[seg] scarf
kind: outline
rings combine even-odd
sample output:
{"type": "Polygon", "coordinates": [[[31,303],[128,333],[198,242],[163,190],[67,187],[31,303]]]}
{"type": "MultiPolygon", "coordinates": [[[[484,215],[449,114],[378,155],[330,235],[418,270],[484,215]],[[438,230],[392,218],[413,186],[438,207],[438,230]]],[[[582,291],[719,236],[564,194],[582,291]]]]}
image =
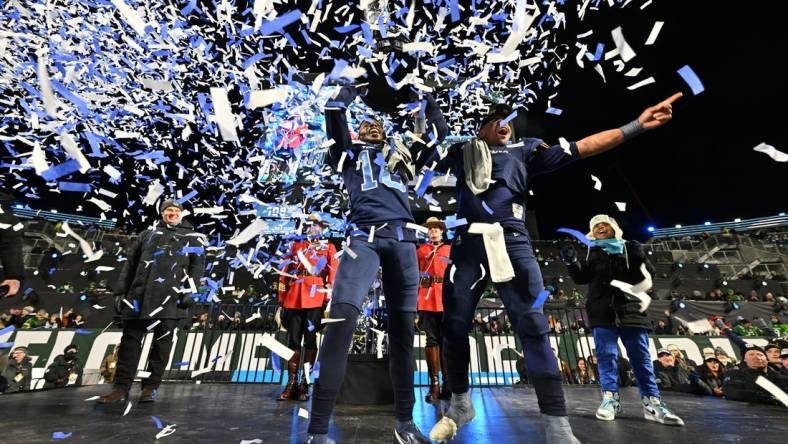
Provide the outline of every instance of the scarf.
{"type": "Polygon", "coordinates": [[[477,138],[467,142],[462,146],[465,177],[466,186],[476,195],[482,193],[488,189],[491,182],[492,168],[491,152],[486,142],[477,138]]]}
{"type": "Polygon", "coordinates": [[[624,250],[624,243],[625,241],[613,238],[609,239],[597,240],[592,240],[592,246],[602,248],[608,255],[618,255],[623,254],[624,250]]]}

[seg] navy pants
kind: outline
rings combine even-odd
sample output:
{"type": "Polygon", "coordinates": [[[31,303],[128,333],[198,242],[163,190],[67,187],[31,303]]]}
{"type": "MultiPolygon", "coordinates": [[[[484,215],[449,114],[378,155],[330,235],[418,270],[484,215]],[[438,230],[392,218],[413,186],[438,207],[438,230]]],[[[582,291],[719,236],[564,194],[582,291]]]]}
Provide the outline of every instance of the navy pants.
{"type": "Polygon", "coordinates": [[[644,328],[626,327],[597,327],[593,329],[593,333],[597,356],[601,387],[603,391],[618,392],[618,340],[620,337],[625,347],[642,397],[660,397],[649,349],[648,331],[644,328]]]}
{"type": "MultiPolygon", "coordinates": [[[[505,233],[506,249],[516,275],[512,281],[494,284],[506,308],[515,331],[523,345],[526,369],[530,380],[534,385],[541,413],[556,416],[567,416],[557,360],[552,351],[548,338],[549,326],[541,307],[532,308],[537,296],[543,289],[542,276],[529,239],[524,233],[505,233]]],[[[448,367],[450,389],[454,393],[466,393],[469,389],[469,374],[470,354],[468,333],[471,329],[476,308],[482,294],[489,281],[490,273],[482,236],[465,233],[456,236],[451,249],[451,266],[447,268],[443,283],[443,299],[444,311],[442,325],[443,341],[448,367]]]]}
{"type": "Polygon", "coordinates": [[[335,276],[329,317],[346,321],[327,324],[319,355],[319,373],[314,388],[308,433],[326,434],[328,430],[328,425],[346,369],[348,351],[362,304],[377,275],[378,268],[382,266],[382,280],[388,318],[388,341],[389,367],[395,398],[395,414],[399,421],[411,421],[415,397],[413,389],[413,358],[414,322],[417,306],[419,274],[415,243],[386,238],[377,238],[371,243],[359,238],[353,238],[349,247],[357,257],[351,257],[347,251],[342,256],[335,276]]]}

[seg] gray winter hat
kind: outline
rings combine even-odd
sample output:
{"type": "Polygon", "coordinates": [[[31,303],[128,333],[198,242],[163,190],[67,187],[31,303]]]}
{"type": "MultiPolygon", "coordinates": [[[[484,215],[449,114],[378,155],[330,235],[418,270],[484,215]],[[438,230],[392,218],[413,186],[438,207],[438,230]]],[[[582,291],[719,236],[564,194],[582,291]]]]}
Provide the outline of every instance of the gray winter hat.
{"type": "Polygon", "coordinates": [[[159,211],[161,213],[163,213],[165,209],[171,207],[175,207],[183,211],[184,208],[182,204],[172,199],[167,199],[160,204],[159,211]]]}

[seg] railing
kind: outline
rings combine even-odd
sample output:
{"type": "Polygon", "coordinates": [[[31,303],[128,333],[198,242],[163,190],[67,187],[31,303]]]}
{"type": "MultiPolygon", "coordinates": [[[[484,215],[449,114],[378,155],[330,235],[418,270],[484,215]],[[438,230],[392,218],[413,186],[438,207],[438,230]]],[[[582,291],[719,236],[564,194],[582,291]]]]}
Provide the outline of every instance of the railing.
{"type": "MultiPolygon", "coordinates": [[[[208,311],[211,324],[207,326],[196,325],[175,347],[175,356],[180,357],[165,374],[164,380],[180,380],[189,379],[210,382],[255,383],[282,383],[287,379],[286,362],[275,355],[264,344],[272,338],[283,344],[287,343],[287,333],[276,326],[274,306],[256,307],[245,305],[216,305],[208,311]],[[238,318],[241,322],[233,322],[220,328],[217,324],[220,314],[228,320],[238,318]]],[[[522,380],[516,365],[522,359],[522,347],[511,326],[503,309],[479,308],[476,312],[485,321],[475,324],[469,333],[471,357],[469,378],[472,386],[512,385],[522,380]]],[[[562,372],[565,383],[575,383],[576,379],[567,362],[574,368],[579,358],[587,358],[593,354],[593,346],[583,327],[586,323],[584,310],[574,308],[546,309],[551,328],[550,341],[554,352],[564,363],[562,372]]],[[[425,355],[426,335],[417,329],[414,341],[415,370],[414,383],[420,386],[429,385],[430,380],[425,355]]],[[[351,353],[377,353],[375,337],[365,320],[360,320],[354,335],[351,353]]],[[[323,339],[318,333],[318,343],[323,339]]]]}

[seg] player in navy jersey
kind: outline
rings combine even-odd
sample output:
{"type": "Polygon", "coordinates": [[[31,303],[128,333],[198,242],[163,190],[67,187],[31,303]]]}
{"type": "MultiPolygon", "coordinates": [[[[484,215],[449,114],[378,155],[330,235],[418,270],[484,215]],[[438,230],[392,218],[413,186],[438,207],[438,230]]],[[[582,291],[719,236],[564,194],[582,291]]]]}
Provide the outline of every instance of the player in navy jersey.
{"type": "Polygon", "coordinates": [[[527,138],[509,145],[513,130],[506,120],[512,113],[511,107],[496,105],[481,123],[477,138],[471,141],[450,146],[445,157],[429,165],[439,172],[451,171],[457,176],[458,198],[458,220],[467,219],[467,224],[459,227],[452,246],[449,267],[444,278],[444,314],[442,325],[452,399],[448,410],[430,432],[430,439],[443,442],[453,438],[459,428],[474,418],[475,412],[468,395],[468,372],[470,360],[468,334],[477,304],[488,282],[492,280],[508,312],[514,328],[523,346],[528,376],[534,387],[544,424],[548,444],[580,443],[573,434],[568,420],[558,364],[548,341],[549,326],[538,297],[543,290],[543,281],[525,225],[525,213],[529,178],[556,170],[577,160],[604,152],[640,133],[661,126],[672,118],[672,103],[682,96],[678,93],[658,105],[648,108],[634,121],[620,128],[607,130],[564,145],[549,146],[539,139],[527,138]]]}
{"type": "MultiPolygon", "coordinates": [[[[412,421],[412,411],[415,400],[413,385],[413,355],[414,323],[417,307],[419,276],[414,229],[407,226],[414,223],[408,199],[408,177],[400,177],[409,169],[406,164],[427,145],[416,143],[409,149],[395,146],[392,140],[387,140],[381,122],[370,118],[363,120],[359,128],[359,141],[351,141],[345,110],[357,95],[356,87],[346,86],[326,106],[326,126],[328,138],[333,139],[327,158],[330,165],[341,174],[349,197],[351,238],[341,257],[334,281],[330,317],[344,321],[327,324],[319,356],[319,373],[314,387],[307,443],[326,442],[329,422],[346,369],[347,355],[362,303],[376,277],[378,268],[382,267],[382,278],[388,317],[388,348],[391,378],[395,397],[395,437],[399,443],[430,443],[412,421]]],[[[438,144],[448,132],[448,127],[434,99],[429,95],[421,104],[430,130],[436,133],[423,136],[438,144]]]]}

